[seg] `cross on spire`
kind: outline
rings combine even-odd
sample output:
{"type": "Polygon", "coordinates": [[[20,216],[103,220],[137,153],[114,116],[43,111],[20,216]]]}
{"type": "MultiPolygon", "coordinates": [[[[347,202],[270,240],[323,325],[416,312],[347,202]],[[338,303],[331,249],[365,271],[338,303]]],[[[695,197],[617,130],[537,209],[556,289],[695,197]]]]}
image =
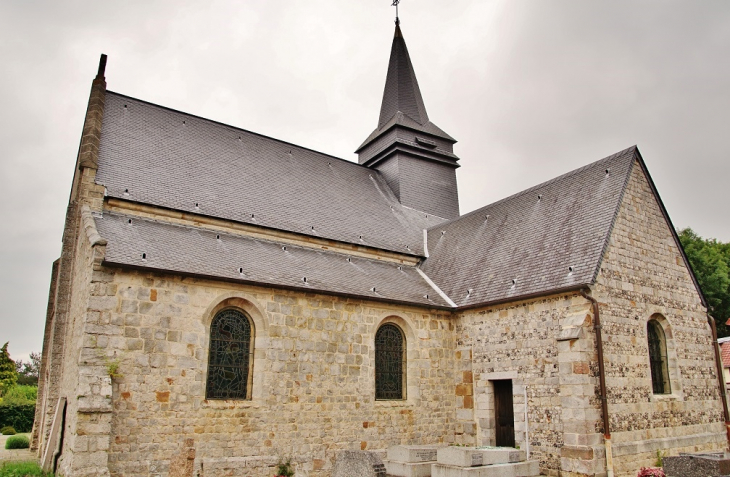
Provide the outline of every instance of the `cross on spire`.
{"type": "Polygon", "coordinates": [[[395,6],[396,8],[396,21],[395,19],[396,24],[399,24],[399,20],[398,9],[399,4],[401,0],[393,0],[391,6],[395,6]]]}

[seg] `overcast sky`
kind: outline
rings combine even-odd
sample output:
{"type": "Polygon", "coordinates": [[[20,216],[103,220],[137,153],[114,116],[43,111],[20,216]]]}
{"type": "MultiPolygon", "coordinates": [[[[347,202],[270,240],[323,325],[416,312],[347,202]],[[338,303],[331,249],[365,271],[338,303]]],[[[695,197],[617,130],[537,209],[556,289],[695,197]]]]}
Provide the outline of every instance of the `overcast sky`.
{"type": "MultiPolygon", "coordinates": [[[[9,340],[11,357],[26,359],[29,352],[41,350],[51,264],[59,256],[62,227],[89,90],[101,52],[109,55],[106,77],[109,90],[219,121],[355,161],[354,150],[376,126],[393,32],[394,11],[390,0],[168,1],[75,1],[5,0],[0,3],[0,177],[2,229],[0,236],[0,345],[9,340]]],[[[571,1],[403,0],[400,7],[401,24],[431,121],[460,141],[454,146],[462,166],[458,171],[462,214],[636,144],[641,151],[676,228],[691,227],[702,236],[730,242],[728,179],[730,175],[730,1],[571,1]]]]}

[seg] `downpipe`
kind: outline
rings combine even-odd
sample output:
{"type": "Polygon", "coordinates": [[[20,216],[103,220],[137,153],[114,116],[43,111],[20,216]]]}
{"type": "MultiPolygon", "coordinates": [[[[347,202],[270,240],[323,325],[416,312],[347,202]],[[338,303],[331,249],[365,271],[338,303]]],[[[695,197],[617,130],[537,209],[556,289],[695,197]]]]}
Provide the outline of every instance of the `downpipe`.
{"type": "Polygon", "coordinates": [[[728,444],[727,450],[730,450],[730,415],[728,408],[724,378],[722,364],[721,356],[719,348],[715,320],[711,315],[707,314],[707,318],[712,332],[713,347],[715,354],[715,358],[717,370],[720,395],[723,406],[725,426],[726,430],[726,437],[728,444]]]}
{"type": "Polygon", "coordinates": [[[605,379],[604,357],[602,343],[602,336],[601,332],[602,328],[600,320],[599,305],[596,299],[586,293],[585,289],[580,291],[581,296],[591,302],[594,319],[594,326],[597,348],[599,374],[600,394],[604,432],[604,439],[606,458],[606,467],[607,477],[614,477],[611,438],[609,423],[609,418],[607,404],[607,395],[605,379]]]}

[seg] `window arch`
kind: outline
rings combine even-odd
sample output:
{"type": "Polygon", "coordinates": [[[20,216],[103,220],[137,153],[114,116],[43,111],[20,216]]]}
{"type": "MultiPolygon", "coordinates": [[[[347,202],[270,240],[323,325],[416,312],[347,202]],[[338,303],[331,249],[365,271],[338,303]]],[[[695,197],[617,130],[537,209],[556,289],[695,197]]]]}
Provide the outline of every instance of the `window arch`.
{"type": "Polygon", "coordinates": [[[400,400],[405,399],[405,385],[406,379],[405,354],[406,350],[404,333],[398,326],[392,323],[384,323],[377,331],[375,337],[375,399],[380,400],[400,400]]]}
{"type": "Polygon", "coordinates": [[[251,319],[240,310],[228,308],[221,311],[213,318],[210,329],[210,341],[206,390],[206,399],[250,399],[253,364],[253,339],[254,331],[251,319]]]}
{"type": "Polygon", "coordinates": [[[671,388],[668,368],[667,347],[666,336],[663,328],[657,319],[650,319],[647,324],[647,331],[649,354],[653,393],[656,394],[671,394],[671,388]]]}

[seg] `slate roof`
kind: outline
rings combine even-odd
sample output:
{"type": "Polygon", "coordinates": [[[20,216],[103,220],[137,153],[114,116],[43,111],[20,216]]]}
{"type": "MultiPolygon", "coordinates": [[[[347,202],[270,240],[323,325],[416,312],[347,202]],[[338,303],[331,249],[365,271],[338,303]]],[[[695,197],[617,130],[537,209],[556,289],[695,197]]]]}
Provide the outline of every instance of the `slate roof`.
{"type": "Polygon", "coordinates": [[[507,300],[593,283],[609,237],[632,166],[639,154],[635,146],[618,153],[455,219],[428,229],[428,250],[431,256],[422,264],[422,270],[460,307],[507,300]]]}
{"type": "Polygon", "coordinates": [[[111,92],[106,92],[96,181],[107,188],[107,196],[282,230],[418,256],[423,255],[423,229],[441,223],[443,219],[402,206],[378,171],[347,161],[271,138],[111,92]]]}
{"type": "Polygon", "coordinates": [[[95,217],[96,226],[100,235],[107,240],[105,264],[127,266],[249,283],[260,284],[370,298],[380,300],[440,307],[449,306],[426,281],[413,266],[399,265],[391,262],[348,256],[340,253],[286,244],[284,251],[282,243],[194,227],[179,225],[106,211],[102,217],[95,217]]]}

